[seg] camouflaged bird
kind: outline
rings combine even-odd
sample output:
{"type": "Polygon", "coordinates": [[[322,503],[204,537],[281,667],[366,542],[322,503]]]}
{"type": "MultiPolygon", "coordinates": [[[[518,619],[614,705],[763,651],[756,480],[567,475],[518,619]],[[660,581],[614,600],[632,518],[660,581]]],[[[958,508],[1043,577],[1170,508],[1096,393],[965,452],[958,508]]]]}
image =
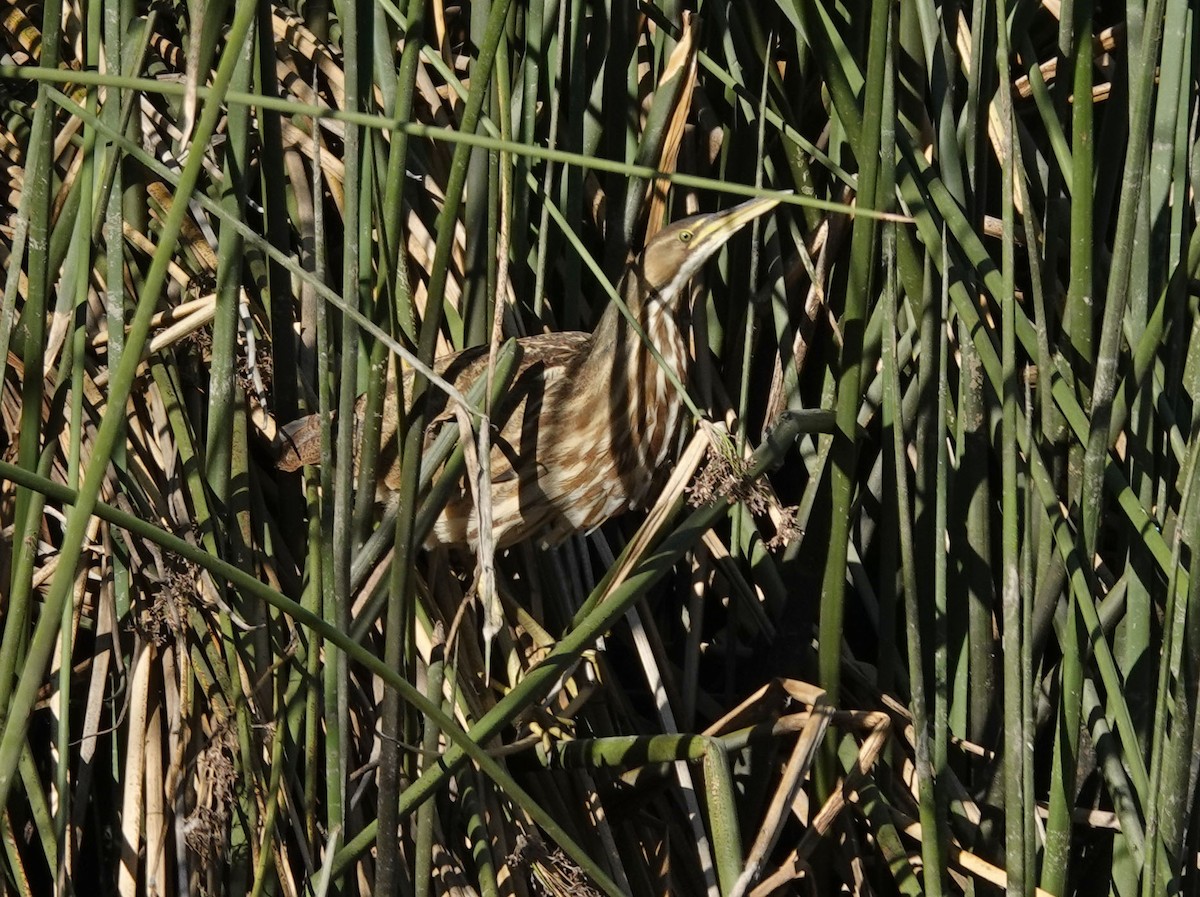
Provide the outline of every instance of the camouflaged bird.
{"type": "MultiPolygon", "coordinates": [[[[490,459],[493,532],[498,549],[531,537],[553,545],[575,532],[587,532],[623,511],[643,506],[671,457],[679,433],[684,402],[669,378],[614,303],[607,308],[593,332],[553,332],[519,339],[520,356],[513,381],[492,417],[499,432],[493,432],[490,459]]],[[[629,310],[680,382],[687,382],[688,355],[681,320],[686,310],[687,284],[705,262],[743,226],[778,205],[778,196],[750,200],[723,212],[696,215],[671,224],[656,235],[626,272],[620,289],[629,310]]],[[[478,536],[477,513],[465,480],[451,495],[425,544],[474,545],[478,536]]],[[[413,371],[407,371],[402,394],[391,381],[383,411],[380,487],[394,492],[400,484],[396,397],[411,394],[413,371]]],[[[480,376],[486,376],[488,347],[483,345],[437,359],[434,371],[465,393],[480,376]]],[[[319,452],[319,431],[314,414],[284,428],[288,438],[278,466],[289,471],[316,460],[319,452]]],[[[458,427],[445,395],[435,389],[425,444],[428,448],[443,426],[458,427]]]]}

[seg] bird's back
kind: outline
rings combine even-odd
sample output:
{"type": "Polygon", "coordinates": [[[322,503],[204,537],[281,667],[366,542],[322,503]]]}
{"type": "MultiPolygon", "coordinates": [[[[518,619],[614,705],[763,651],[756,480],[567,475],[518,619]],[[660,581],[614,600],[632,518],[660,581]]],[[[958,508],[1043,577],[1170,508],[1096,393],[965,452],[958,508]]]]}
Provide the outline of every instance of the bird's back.
{"type": "MultiPolygon", "coordinates": [[[[590,375],[585,364],[592,339],[590,333],[564,332],[531,336],[517,340],[521,353],[513,379],[491,414],[490,493],[496,543],[502,548],[533,536],[552,545],[576,530],[590,528],[615,512],[612,499],[578,490],[576,481],[596,470],[597,452],[589,450],[588,436],[609,413],[606,403],[579,398],[590,392],[603,393],[604,385],[586,382],[590,375]],[[570,414],[582,405],[588,405],[589,424],[584,426],[570,414]]],[[[430,536],[427,544],[473,545],[477,538],[477,510],[465,480],[451,495],[430,536]]],[[[434,369],[463,392],[487,372],[488,347],[477,347],[440,359],[434,369]]],[[[458,425],[444,393],[434,395],[424,445],[432,445],[442,427],[458,425]]],[[[383,435],[385,451],[395,444],[395,417],[385,409],[383,435]]],[[[394,489],[398,484],[399,467],[390,469],[385,485],[394,489]]],[[[405,377],[408,388],[414,375],[410,371],[405,377]]]]}

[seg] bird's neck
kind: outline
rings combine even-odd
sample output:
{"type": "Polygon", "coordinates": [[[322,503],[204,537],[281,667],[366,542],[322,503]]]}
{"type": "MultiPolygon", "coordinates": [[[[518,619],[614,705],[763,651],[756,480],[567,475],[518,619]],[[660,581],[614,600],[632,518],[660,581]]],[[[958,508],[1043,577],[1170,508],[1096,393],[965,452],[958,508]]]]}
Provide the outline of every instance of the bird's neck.
{"type": "MultiPolygon", "coordinates": [[[[577,392],[580,406],[592,422],[599,416],[605,417],[617,474],[622,480],[631,506],[640,506],[657,473],[670,458],[682,416],[683,395],[614,302],[606,310],[593,333],[590,349],[568,388],[577,392]]],[[[688,357],[680,321],[681,304],[648,294],[645,288],[627,282],[624,289],[627,306],[669,370],[682,382],[686,384],[688,357]]],[[[641,271],[636,266],[629,271],[626,279],[635,277],[641,271]]]]}
{"type": "MultiPolygon", "coordinates": [[[[643,280],[640,263],[629,269],[622,285],[623,298],[627,307],[643,332],[681,381],[686,378],[686,354],[681,324],[685,305],[686,283],[681,287],[676,296],[665,297],[655,294],[643,280]]],[[[608,306],[594,330],[587,364],[597,376],[611,376],[612,371],[623,369],[628,372],[640,372],[643,377],[655,378],[658,365],[645,343],[631,326],[616,302],[608,306]]]]}

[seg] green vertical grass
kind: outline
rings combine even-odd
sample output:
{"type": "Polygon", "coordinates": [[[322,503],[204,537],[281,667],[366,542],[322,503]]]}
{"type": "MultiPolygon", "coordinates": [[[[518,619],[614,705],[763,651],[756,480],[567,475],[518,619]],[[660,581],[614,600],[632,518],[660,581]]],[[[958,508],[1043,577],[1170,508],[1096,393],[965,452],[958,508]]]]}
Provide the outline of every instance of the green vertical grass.
{"type": "MultiPolygon", "coordinates": [[[[203,17],[93,0],[76,13],[17,0],[0,41],[0,154],[6,174],[0,352],[5,357],[0,522],[11,549],[0,588],[0,772],[6,881],[16,893],[42,893],[73,870],[100,868],[141,774],[172,787],[167,851],[174,887],[221,893],[348,890],[442,894],[456,875],[480,893],[537,891],[562,871],[607,893],[734,892],[809,705],[756,692],[775,677],[821,683],[837,748],[805,776],[803,812],[786,816],[746,893],[768,879],[796,892],[854,887],[859,873],[872,893],[1170,894],[1194,891],[1197,622],[1195,275],[1200,265],[1189,138],[1196,103],[1193,13],[1182,0],[1124,7],[1079,0],[1056,4],[745,2],[695,8],[696,82],[663,77],[692,7],[680,3],[306,4],[300,18],[279,7],[208,6],[203,17]],[[552,553],[522,545],[498,558],[505,621],[486,655],[469,562],[420,547],[465,464],[451,437],[425,446],[426,405],[405,396],[398,495],[376,495],[387,358],[489,342],[501,272],[514,284],[500,337],[594,326],[643,238],[645,186],[670,179],[667,217],[728,206],[745,191],[796,191],[705,270],[691,333],[698,359],[685,404],[696,418],[738,420],[729,443],[778,465],[750,488],[735,469],[698,512],[674,495],[665,533],[633,557],[634,514],[552,553]],[[706,728],[749,698],[736,725],[755,734],[685,758],[703,800],[629,745],[704,744],[706,728]],[[276,471],[270,433],[305,410],[322,411],[323,463],[299,476],[276,471]],[[887,710],[887,741],[822,836],[811,818],[865,745],[859,712],[887,710]],[[152,657],[145,710],[160,728],[131,733],[120,673],[137,657],[152,657]],[[666,126],[690,96],[676,172],[657,172],[666,126]],[[218,745],[233,789],[204,806],[200,775],[218,745]],[[192,142],[180,147],[189,59],[199,77],[192,142]],[[168,340],[170,316],[198,306],[213,319],[168,340]],[[960,849],[989,860],[1004,878],[952,870],[960,849]],[[128,764],[130,737],[162,740],[144,770],[128,764]],[[248,377],[251,334],[267,408],[248,377]],[[621,558],[634,572],[600,603],[621,558]]],[[[514,345],[501,351],[496,388],[469,401],[495,412],[509,388],[514,345]]]]}

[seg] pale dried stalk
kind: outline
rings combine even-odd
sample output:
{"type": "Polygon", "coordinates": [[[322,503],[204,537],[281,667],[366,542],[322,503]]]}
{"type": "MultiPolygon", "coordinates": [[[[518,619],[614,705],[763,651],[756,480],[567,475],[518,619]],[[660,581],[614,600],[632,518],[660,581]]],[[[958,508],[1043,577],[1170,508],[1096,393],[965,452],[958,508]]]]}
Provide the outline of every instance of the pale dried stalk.
{"type": "Polygon", "coordinates": [[[142,793],[144,784],[149,685],[155,652],[153,646],[145,642],[139,642],[134,660],[128,712],[128,739],[124,778],[121,841],[120,849],[121,857],[118,873],[118,893],[123,897],[136,897],[139,892],[137,875],[139,866],[139,851],[142,833],[141,827],[142,793]]]}

